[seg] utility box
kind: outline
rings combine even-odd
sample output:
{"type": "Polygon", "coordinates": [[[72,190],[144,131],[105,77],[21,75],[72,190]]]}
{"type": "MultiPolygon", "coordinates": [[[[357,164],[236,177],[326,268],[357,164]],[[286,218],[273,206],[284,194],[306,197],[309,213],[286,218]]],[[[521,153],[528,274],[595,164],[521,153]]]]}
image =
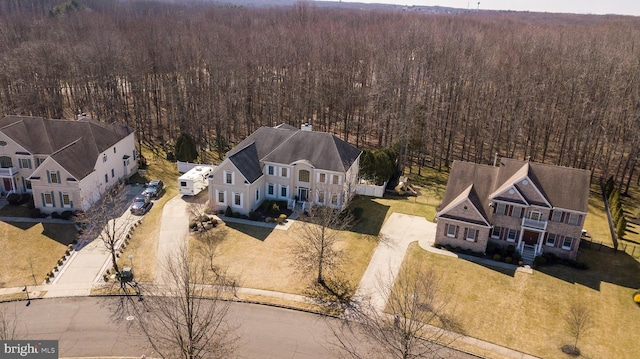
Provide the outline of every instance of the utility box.
{"type": "Polygon", "coordinates": [[[131,267],[123,267],[120,273],[120,280],[123,282],[128,282],[133,280],[133,271],[131,267]]]}

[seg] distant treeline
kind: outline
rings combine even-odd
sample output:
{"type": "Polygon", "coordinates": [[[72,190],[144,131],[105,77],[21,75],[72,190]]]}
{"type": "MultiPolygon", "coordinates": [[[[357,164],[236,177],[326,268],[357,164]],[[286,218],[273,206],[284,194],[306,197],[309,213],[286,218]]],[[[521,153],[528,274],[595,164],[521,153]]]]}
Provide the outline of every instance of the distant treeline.
{"type": "Polygon", "coordinates": [[[172,143],[183,131],[192,135],[201,149],[218,148],[221,152],[263,125],[286,123],[296,126],[310,120],[316,130],[331,132],[362,148],[395,147],[404,165],[429,165],[444,170],[455,159],[491,164],[494,154],[592,170],[596,176],[613,176],[622,189],[636,177],[640,147],[640,19],[632,17],[501,13],[475,13],[450,15],[316,8],[304,1],[288,8],[233,8],[199,2],[174,4],[148,1],[77,0],[73,1],[15,0],[0,4],[0,113],[69,118],[81,110],[101,121],[123,121],[135,128],[141,141],[157,145],[172,143]]]}

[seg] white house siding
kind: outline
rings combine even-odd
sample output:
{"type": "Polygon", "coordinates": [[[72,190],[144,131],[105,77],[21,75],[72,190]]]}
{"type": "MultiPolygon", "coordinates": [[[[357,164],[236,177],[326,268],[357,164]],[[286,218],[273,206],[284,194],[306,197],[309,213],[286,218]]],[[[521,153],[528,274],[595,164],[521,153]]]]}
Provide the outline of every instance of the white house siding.
{"type": "Polygon", "coordinates": [[[255,193],[251,194],[252,190],[259,186],[260,179],[251,184],[245,183],[245,179],[239,170],[235,167],[231,161],[227,159],[222,162],[214,171],[209,180],[209,206],[217,211],[222,211],[226,210],[227,206],[230,206],[233,212],[246,214],[253,208],[255,201],[255,193]],[[240,205],[235,205],[235,194],[240,194],[240,205]],[[232,184],[226,183],[226,176],[227,173],[231,174],[232,184]],[[224,192],[224,202],[219,202],[219,194],[224,192]]]}
{"type": "Polygon", "coordinates": [[[0,170],[2,174],[2,180],[0,180],[0,191],[5,193],[12,191],[19,193],[30,192],[32,191],[24,187],[25,181],[33,172],[37,165],[36,161],[33,154],[16,154],[19,153],[28,153],[28,151],[7,136],[0,132],[0,140],[7,144],[0,147],[0,157],[10,157],[12,165],[10,168],[4,168],[0,170]],[[19,159],[27,159],[31,167],[21,167],[19,159]],[[5,186],[4,177],[10,180],[5,186]]]}
{"type": "Polygon", "coordinates": [[[80,197],[77,182],[68,180],[72,177],[61,165],[51,158],[47,158],[34,172],[34,176],[39,177],[39,179],[32,179],[33,196],[35,207],[40,209],[44,213],[61,212],[66,210],[85,209],[77,207],[81,201],[79,201],[80,197]],[[65,193],[68,194],[73,205],[69,207],[62,206],[61,195],[65,193]],[[46,195],[50,195],[51,202],[45,202],[46,195]]]}
{"type": "Polygon", "coordinates": [[[345,174],[344,189],[346,196],[349,200],[356,194],[356,188],[358,184],[359,167],[359,163],[360,155],[357,158],[345,174]]]}
{"type": "Polygon", "coordinates": [[[52,158],[48,158],[32,173],[41,179],[32,181],[34,201],[36,207],[45,213],[60,212],[67,210],[87,210],[94,203],[100,199],[102,193],[120,181],[131,176],[135,171],[137,164],[134,155],[135,147],[134,134],[132,133],[100,154],[96,160],[93,172],[81,179],[76,179],[52,158]],[[45,193],[55,193],[55,206],[43,204],[43,197],[45,193]],[[46,171],[60,173],[60,183],[50,183],[46,171]],[[72,203],[72,207],[62,206],[60,196],[65,193],[69,195],[72,203]],[[123,157],[129,155],[129,165],[125,167],[123,157]]]}

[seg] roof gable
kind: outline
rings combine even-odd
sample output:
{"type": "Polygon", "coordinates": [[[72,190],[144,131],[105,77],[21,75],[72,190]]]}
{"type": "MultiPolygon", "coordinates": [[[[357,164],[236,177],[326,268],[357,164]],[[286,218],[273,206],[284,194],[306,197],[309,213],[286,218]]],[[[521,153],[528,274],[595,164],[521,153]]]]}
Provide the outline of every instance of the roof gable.
{"type": "Polygon", "coordinates": [[[51,156],[76,179],[81,179],[93,171],[97,159],[100,154],[126,137],[131,133],[126,127],[118,127],[114,125],[107,125],[85,118],[77,120],[46,119],[38,117],[16,116],[8,116],[0,120],[0,131],[31,153],[35,155],[47,155],[51,156]]]}
{"type": "MultiPolygon", "coordinates": [[[[488,219],[485,209],[492,199],[509,200],[513,201],[519,198],[530,205],[551,206],[587,213],[590,178],[590,172],[586,170],[521,161],[503,158],[496,167],[466,162],[454,161],[441,207],[443,211],[452,203],[457,200],[471,184],[477,195],[478,209],[488,219]],[[512,195],[508,190],[513,190],[512,195]]],[[[470,191],[469,198],[473,200],[470,191]]]]}
{"type": "Polygon", "coordinates": [[[488,226],[490,225],[486,213],[482,208],[482,203],[479,199],[472,185],[470,185],[444,208],[436,214],[436,218],[442,218],[458,220],[488,226]]]}
{"type": "Polygon", "coordinates": [[[254,182],[263,175],[261,166],[258,159],[256,145],[253,143],[240,151],[228,157],[233,164],[241,173],[250,184],[254,182]]]}

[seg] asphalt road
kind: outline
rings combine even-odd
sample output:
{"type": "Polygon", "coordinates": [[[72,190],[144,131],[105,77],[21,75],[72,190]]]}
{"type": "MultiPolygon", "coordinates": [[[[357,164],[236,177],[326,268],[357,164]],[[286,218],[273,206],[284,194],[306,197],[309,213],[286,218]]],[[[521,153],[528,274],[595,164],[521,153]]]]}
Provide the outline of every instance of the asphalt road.
{"type": "MultiPolygon", "coordinates": [[[[137,332],[132,324],[135,318],[129,321],[121,317],[116,319],[113,313],[113,308],[118,298],[74,297],[36,300],[27,307],[24,302],[0,303],[0,309],[17,318],[17,339],[59,340],[59,357],[127,356],[139,357],[143,354],[147,357],[155,357],[154,353],[145,339],[137,332]]],[[[240,326],[239,333],[241,340],[240,347],[236,353],[238,358],[290,358],[294,359],[313,358],[319,359],[336,357],[326,342],[332,335],[325,318],[317,315],[279,308],[243,303],[232,303],[229,319],[240,326]]],[[[473,358],[461,353],[456,353],[451,358],[473,358]]]]}

